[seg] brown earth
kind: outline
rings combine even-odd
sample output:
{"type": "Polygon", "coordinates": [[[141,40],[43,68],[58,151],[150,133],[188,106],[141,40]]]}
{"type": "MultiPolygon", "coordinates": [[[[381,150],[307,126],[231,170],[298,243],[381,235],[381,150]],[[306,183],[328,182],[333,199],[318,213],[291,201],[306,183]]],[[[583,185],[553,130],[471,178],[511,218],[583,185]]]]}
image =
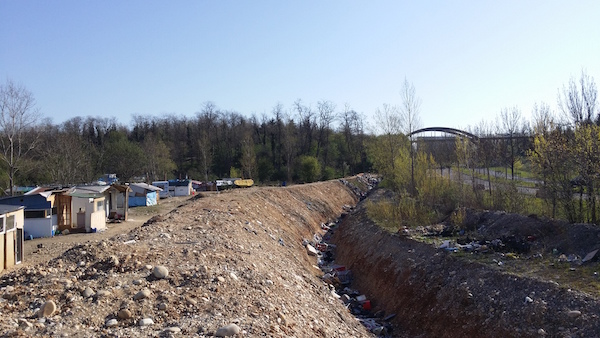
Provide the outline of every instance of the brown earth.
{"type": "Polygon", "coordinates": [[[0,327],[3,336],[73,336],[77,337],[182,336],[211,336],[226,324],[237,324],[243,336],[354,337],[370,335],[332,294],[330,287],[321,280],[315,257],[309,256],[301,241],[322,232],[321,223],[335,220],[341,213],[344,205],[357,203],[357,196],[338,180],[283,188],[263,188],[239,189],[188,201],[167,214],[155,216],[143,225],[134,227],[131,231],[110,237],[110,231],[105,234],[71,234],[62,237],[75,242],[59,244],[61,236],[45,240],[39,255],[48,258],[47,263],[31,254],[24,259],[42,263],[25,265],[1,276],[0,327]],[[154,276],[152,267],[163,266],[168,269],[168,277],[161,279],[154,276]],[[38,318],[39,309],[48,302],[42,311],[54,308],[48,303],[52,300],[58,309],[46,317],[38,318]],[[64,245],[72,247],[56,257],[51,256],[64,245]],[[91,239],[79,245],[79,238],[91,239]],[[139,325],[144,317],[149,325],[139,325]]]}
{"type": "MultiPolygon", "coordinates": [[[[138,221],[111,225],[106,233],[76,234],[26,242],[25,264],[0,276],[0,336],[127,337],[214,336],[226,324],[236,324],[242,331],[235,336],[262,337],[373,337],[337,298],[343,291],[324,282],[315,257],[308,255],[303,243],[323,235],[337,245],[334,262],[350,268],[354,277],[350,287],[366,295],[373,306],[370,314],[390,318],[395,337],[596,337],[600,331],[598,293],[591,289],[576,287],[579,279],[590,285],[597,284],[598,261],[582,263],[580,258],[598,244],[598,228],[582,225],[572,226],[557,222],[500,213],[469,212],[464,225],[465,235],[439,238],[448,226],[441,225],[412,229],[400,235],[383,231],[368,219],[362,202],[326,234],[320,224],[335,221],[349,205],[355,205],[366,186],[354,178],[355,186],[334,181],[280,188],[253,188],[200,196],[189,200],[163,199],[160,208],[136,208],[130,217],[138,221]],[[483,242],[502,237],[507,245],[512,238],[517,245],[527,239],[527,250],[515,251],[520,245],[481,252],[451,252],[438,248],[444,239],[464,243],[466,238],[483,242]],[[169,269],[167,278],[156,278],[152,269],[161,265],[169,269]],[[57,306],[55,312],[39,319],[37,314],[53,307],[42,305],[51,300],[57,306]],[[140,325],[142,318],[151,324],[140,325]]],[[[383,198],[385,191],[377,189],[368,198],[374,200],[383,198]]]]}
{"type": "MultiPolygon", "coordinates": [[[[600,229],[596,226],[575,225],[523,216],[489,212],[471,212],[465,225],[471,229],[462,236],[488,243],[502,237],[505,243],[515,243],[513,247],[506,245],[495,250],[488,248],[481,252],[449,251],[437,248],[444,240],[461,241],[461,236],[450,237],[424,237],[443,234],[445,226],[423,227],[393,234],[383,230],[366,217],[365,204],[361,203],[352,214],[345,218],[333,236],[333,243],[337,245],[337,261],[351,269],[354,276],[353,286],[369,296],[376,311],[397,314],[392,321],[397,332],[405,332],[414,337],[600,337],[600,307],[598,290],[589,289],[583,292],[573,287],[578,279],[597,284],[600,267],[597,261],[581,263],[583,255],[599,246],[600,229]],[[574,259],[570,262],[564,260],[567,255],[574,259]],[[552,272],[550,281],[547,271],[552,272]]],[[[373,200],[384,198],[385,192],[378,189],[369,197],[373,200]]]]}

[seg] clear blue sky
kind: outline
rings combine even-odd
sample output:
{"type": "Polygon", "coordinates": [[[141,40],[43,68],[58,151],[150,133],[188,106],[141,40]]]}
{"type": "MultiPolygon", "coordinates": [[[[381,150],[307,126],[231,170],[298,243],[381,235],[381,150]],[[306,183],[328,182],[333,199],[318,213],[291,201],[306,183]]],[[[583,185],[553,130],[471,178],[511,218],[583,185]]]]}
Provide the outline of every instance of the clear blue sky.
{"type": "Polygon", "coordinates": [[[517,106],[527,118],[534,103],[544,101],[556,110],[557,92],[573,76],[578,77],[583,69],[598,82],[600,78],[600,1],[217,1],[0,1],[0,80],[11,79],[32,91],[42,114],[58,123],[75,116],[113,116],[129,126],[132,114],[156,116],[171,114],[194,116],[205,101],[213,101],[220,109],[233,110],[245,115],[270,113],[276,103],[281,102],[288,109],[297,98],[315,107],[318,100],[331,100],[341,110],[345,104],[369,117],[385,103],[401,104],[399,92],[405,77],[413,83],[422,102],[420,114],[424,126],[466,127],[482,120],[493,121],[502,108],[517,106]]]}

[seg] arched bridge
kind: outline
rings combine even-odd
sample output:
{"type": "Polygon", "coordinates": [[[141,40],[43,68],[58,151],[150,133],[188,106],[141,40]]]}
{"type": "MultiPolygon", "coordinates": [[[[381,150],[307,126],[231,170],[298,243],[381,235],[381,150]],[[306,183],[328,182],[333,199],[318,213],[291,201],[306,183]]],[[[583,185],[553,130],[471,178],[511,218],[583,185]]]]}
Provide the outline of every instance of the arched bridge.
{"type": "Polygon", "coordinates": [[[431,132],[442,132],[468,138],[469,139],[474,142],[477,142],[479,139],[479,137],[475,135],[468,132],[457,129],[444,127],[426,127],[428,128],[424,128],[416,130],[407,135],[409,137],[420,133],[431,132]]]}

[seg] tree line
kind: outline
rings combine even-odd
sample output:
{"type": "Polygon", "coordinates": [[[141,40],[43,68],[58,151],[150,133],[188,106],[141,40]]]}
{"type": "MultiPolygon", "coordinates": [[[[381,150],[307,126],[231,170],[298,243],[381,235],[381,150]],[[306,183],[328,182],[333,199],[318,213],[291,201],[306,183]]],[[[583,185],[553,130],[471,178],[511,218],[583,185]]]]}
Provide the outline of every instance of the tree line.
{"type": "Polygon", "coordinates": [[[12,194],[11,188],[18,185],[69,185],[92,182],[105,173],[116,173],[122,182],[137,180],[151,181],[186,177],[204,181],[227,177],[251,178],[260,183],[305,182],[335,178],[370,171],[379,172],[385,179],[383,183],[398,193],[394,218],[419,221],[433,208],[450,211],[458,207],[469,206],[516,212],[532,212],[577,222],[597,222],[599,213],[597,200],[600,188],[600,118],[595,80],[583,72],[579,79],[572,78],[559,93],[557,110],[542,102],[534,108],[532,121],[525,120],[517,106],[501,109],[495,121],[484,121],[466,129],[479,138],[475,141],[460,137],[438,140],[411,134],[422,126],[419,118],[420,102],[413,85],[405,79],[400,89],[400,105],[385,104],[375,112],[372,122],[348,106],[339,107],[326,99],[310,105],[298,100],[287,106],[277,103],[268,114],[245,116],[237,112],[222,109],[207,101],[194,116],[169,115],[160,117],[134,116],[130,126],[121,125],[115,118],[76,117],[57,125],[48,120],[39,120],[32,93],[22,86],[9,81],[0,86],[0,184],[12,194]],[[524,167],[537,179],[537,197],[529,198],[519,194],[514,174],[524,167]],[[496,182],[492,169],[504,171],[505,182],[496,182]]]}
{"type": "Polygon", "coordinates": [[[47,119],[35,121],[39,115],[32,93],[22,86],[9,81],[1,89],[0,141],[2,165],[0,169],[0,182],[12,194],[11,187],[18,185],[68,185],[92,182],[105,173],[115,173],[122,182],[137,180],[151,181],[178,178],[190,178],[202,181],[209,181],[225,177],[251,178],[258,182],[277,185],[283,182],[309,182],[340,177],[371,170],[364,145],[366,137],[364,116],[346,106],[339,110],[333,102],[322,100],[314,106],[297,100],[288,108],[278,102],[269,114],[246,116],[234,111],[223,110],[208,101],[192,118],[173,114],[160,117],[134,116],[131,127],[121,124],[114,118],[88,117],[74,117],[58,125],[47,119]]]}

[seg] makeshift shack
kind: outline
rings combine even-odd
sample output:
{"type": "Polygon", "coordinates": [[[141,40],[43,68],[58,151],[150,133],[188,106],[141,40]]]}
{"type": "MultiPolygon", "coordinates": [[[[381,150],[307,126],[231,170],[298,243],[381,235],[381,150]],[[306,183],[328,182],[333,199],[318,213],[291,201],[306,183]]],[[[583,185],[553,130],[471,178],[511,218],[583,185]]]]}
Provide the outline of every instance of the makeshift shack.
{"type": "Polygon", "coordinates": [[[170,192],[169,181],[155,181],[151,183],[154,186],[162,189],[162,190],[158,192],[159,198],[162,199],[166,198],[171,197],[170,192]]]}
{"type": "Polygon", "coordinates": [[[78,230],[84,230],[87,232],[96,232],[106,230],[106,211],[105,206],[106,202],[105,191],[109,189],[109,186],[77,186],[69,190],[65,195],[70,197],[72,201],[71,221],[71,227],[78,230]]]}
{"type": "Polygon", "coordinates": [[[182,180],[169,180],[169,189],[174,188],[170,191],[172,191],[173,196],[191,196],[194,191],[192,187],[192,180],[186,179],[182,180]]]}
{"type": "Polygon", "coordinates": [[[162,191],[162,189],[153,185],[145,183],[133,183],[129,185],[131,190],[129,198],[129,207],[144,206],[150,206],[158,204],[158,192],[162,191]]]}
{"type": "Polygon", "coordinates": [[[24,206],[6,205],[0,205],[0,272],[22,262],[24,257],[23,251],[24,241],[24,206]]]}
{"type": "Polygon", "coordinates": [[[59,221],[57,211],[67,208],[61,204],[64,201],[58,197],[68,189],[41,187],[37,187],[23,195],[7,197],[0,200],[0,204],[18,206],[24,206],[24,233],[25,238],[32,238],[53,237],[59,226],[59,221]]]}
{"type": "Polygon", "coordinates": [[[129,197],[131,190],[130,186],[113,183],[104,193],[107,202],[106,207],[108,218],[110,220],[121,220],[126,221],[128,217],[129,197]]]}

